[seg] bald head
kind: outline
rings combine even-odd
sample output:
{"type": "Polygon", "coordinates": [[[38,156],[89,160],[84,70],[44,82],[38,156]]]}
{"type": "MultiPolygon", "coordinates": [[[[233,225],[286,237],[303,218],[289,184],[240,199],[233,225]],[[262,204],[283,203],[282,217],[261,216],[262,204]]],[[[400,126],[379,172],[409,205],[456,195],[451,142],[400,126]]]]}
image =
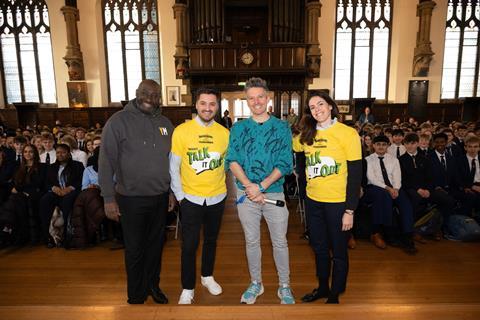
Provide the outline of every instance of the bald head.
{"type": "Polygon", "coordinates": [[[150,113],[159,106],[159,104],[161,93],[161,89],[159,84],[153,80],[147,79],[141,82],[138,87],[136,91],[136,95],[137,101],[138,106],[141,111],[146,113],[150,113]]]}

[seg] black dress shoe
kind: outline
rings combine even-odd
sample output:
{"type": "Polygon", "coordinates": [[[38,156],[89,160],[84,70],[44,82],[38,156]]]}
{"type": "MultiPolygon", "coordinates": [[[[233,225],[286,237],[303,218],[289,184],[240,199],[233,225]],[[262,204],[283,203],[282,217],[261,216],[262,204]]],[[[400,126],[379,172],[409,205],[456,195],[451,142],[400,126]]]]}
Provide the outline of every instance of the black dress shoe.
{"type": "Polygon", "coordinates": [[[307,294],[301,298],[302,301],[307,303],[315,301],[321,298],[326,298],[329,296],[329,292],[324,290],[320,290],[317,288],[312,291],[312,292],[307,294]]]}
{"type": "Polygon", "coordinates": [[[326,304],[339,304],[339,299],[337,294],[330,294],[327,299],[326,304]]]}
{"type": "Polygon", "coordinates": [[[56,245],[53,238],[51,237],[49,237],[47,241],[46,246],[48,249],[52,249],[52,248],[56,247],[56,245]]]}
{"type": "Polygon", "coordinates": [[[405,242],[403,244],[403,249],[407,254],[411,255],[415,255],[418,251],[413,241],[414,240],[408,239],[410,240],[405,240],[405,242]]]}
{"type": "Polygon", "coordinates": [[[149,293],[152,297],[155,302],[159,304],[166,304],[168,303],[168,299],[167,297],[162,291],[159,287],[155,288],[150,289],[149,293]]]}

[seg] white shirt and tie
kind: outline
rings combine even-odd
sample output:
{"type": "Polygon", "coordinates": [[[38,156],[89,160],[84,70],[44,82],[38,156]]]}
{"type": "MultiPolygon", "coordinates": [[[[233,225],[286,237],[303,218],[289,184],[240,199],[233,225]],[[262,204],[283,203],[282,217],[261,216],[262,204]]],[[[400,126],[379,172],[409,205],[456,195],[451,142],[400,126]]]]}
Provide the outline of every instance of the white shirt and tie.
{"type": "Polygon", "coordinates": [[[56,162],[56,151],[57,150],[53,149],[51,151],[45,152],[40,155],[40,162],[43,163],[47,163],[47,158],[50,158],[49,159],[49,164],[52,164],[56,162]],[[48,157],[47,156],[48,154],[48,157]]]}
{"type": "MultiPolygon", "coordinates": [[[[373,153],[365,158],[367,162],[367,174],[368,184],[374,185],[384,189],[387,186],[381,170],[380,157],[377,153],[373,153]]],[[[401,186],[401,170],[399,161],[396,156],[386,153],[383,157],[383,162],[387,171],[388,179],[392,185],[394,189],[400,190],[401,186]]]]}
{"type": "Polygon", "coordinates": [[[403,144],[399,145],[392,143],[388,148],[386,152],[396,158],[398,158],[403,155],[406,151],[406,149],[404,145],[403,144]]]}
{"type": "Polygon", "coordinates": [[[436,150],[435,149],[435,153],[439,161],[446,171],[447,169],[447,162],[446,158],[447,154],[446,152],[442,154],[440,153],[436,150]]]}
{"type": "Polygon", "coordinates": [[[475,158],[471,157],[467,154],[466,156],[469,164],[470,174],[472,171],[473,166],[475,169],[474,178],[473,182],[476,183],[480,183],[480,176],[479,159],[478,154],[475,158]]]}

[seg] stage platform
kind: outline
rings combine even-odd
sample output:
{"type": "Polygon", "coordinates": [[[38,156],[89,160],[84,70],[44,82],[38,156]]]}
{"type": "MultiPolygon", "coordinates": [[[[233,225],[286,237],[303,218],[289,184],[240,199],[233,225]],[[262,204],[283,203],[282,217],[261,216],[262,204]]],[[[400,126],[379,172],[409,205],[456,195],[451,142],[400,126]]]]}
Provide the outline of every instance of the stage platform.
{"type": "Polygon", "coordinates": [[[298,304],[294,306],[280,306],[276,293],[278,284],[267,227],[262,225],[263,271],[265,291],[254,306],[239,305],[240,295],[249,283],[243,235],[234,204],[233,197],[229,195],[218,244],[215,278],[223,286],[224,294],[213,297],[200,284],[198,278],[194,306],[177,306],[180,291],[180,240],[173,239],[173,230],[169,232],[164,252],[160,285],[170,299],[170,305],[155,305],[150,297],[144,306],[129,306],[126,302],[126,284],[122,250],[110,250],[111,243],[105,242],[96,247],[82,250],[47,249],[42,246],[4,249],[0,251],[0,320],[43,319],[81,320],[86,319],[145,319],[259,319],[263,320],[276,319],[480,319],[480,244],[455,242],[445,240],[418,245],[419,253],[415,256],[410,256],[397,248],[378,249],[366,240],[360,240],[356,249],[350,251],[350,271],[347,292],[340,297],[341,304],[336,306],[326,305],[321,300],[311,304],[301,304],[300,297],[317,286],[314,271],[314,256],[307,242],[302,238],[303,228],[296,210],[296,201],[290,203],[290,223],[288,236],[291,262],[291,284],[298,304]]]}

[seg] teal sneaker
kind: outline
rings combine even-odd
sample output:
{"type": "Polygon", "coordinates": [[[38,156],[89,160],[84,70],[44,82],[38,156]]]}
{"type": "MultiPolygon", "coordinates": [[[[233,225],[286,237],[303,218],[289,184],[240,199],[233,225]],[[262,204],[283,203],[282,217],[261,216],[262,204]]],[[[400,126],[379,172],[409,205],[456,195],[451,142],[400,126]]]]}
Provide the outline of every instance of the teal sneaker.
{"type": "Polygon", "coordinates": [[[264,293],[264,289],[263,284],[255,282],[252,282],[244,293],[242,294],[241,299],[241,303],[244,304],[254,304],[256,301],[257,297],[258,297],[264,293]]]}
{"type": "Polygon", "coordinates": [[[277,294],[280,299],[282,305],[283,304],[295,304],[295,300],[292,293],[291,289],[288,285],[286,286],[282,286],[278,289],[277,294]]]}

